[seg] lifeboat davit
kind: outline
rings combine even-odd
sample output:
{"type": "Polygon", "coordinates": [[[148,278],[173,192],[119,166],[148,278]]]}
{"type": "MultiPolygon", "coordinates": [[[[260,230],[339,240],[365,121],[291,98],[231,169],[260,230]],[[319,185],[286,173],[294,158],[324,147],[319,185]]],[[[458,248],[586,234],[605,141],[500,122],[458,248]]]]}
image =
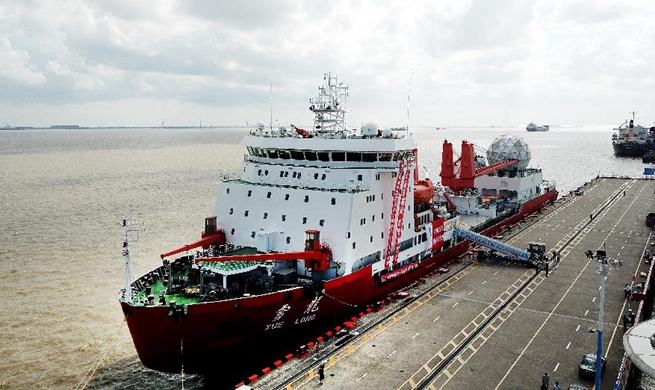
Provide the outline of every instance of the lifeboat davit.
{"type": "Polygon", "coordinates": [[[414,204],[422,204],[431,202],[431,201],[435,194],[435,189],[433,183],[427,178],[423,180],[420,180],[415,184],[414,189],[414,204]]]}

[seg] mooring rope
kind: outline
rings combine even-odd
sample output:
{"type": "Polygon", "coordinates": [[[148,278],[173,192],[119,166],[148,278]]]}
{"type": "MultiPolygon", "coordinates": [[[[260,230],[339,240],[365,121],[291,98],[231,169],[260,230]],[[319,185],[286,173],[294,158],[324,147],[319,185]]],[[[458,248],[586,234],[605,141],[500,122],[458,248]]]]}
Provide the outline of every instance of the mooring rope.
{"type": "Polygon", "coordinates": [[[114,332],[106,344],[104,349],[100,352],[89,369],[85,373],[78,384],[74,389],[77,390],[86,388],[90,382],[97,370],[99,369],[104,358],[109,349],[115,341],[119,333],[123,327],[126,321],[126,318],[124,318],[120,325],[114,332]]]}

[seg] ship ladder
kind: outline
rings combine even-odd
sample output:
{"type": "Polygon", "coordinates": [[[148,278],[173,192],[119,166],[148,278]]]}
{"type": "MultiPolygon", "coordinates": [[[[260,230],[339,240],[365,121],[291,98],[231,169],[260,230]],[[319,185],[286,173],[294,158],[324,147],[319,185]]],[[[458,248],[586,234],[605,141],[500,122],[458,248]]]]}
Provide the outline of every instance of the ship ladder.
{"type": "Polygon", "coordinates": [[[405,210],[407,197],[410,178],[411,171],[412,171],[410,162],[406,161],[405,170],[403,173],[403,185],[398,207],[398,212],[396,230],[395,247],[393,261],[393,265],[395,266],[397,262],[398,258],[403,228],[405,210]]]}
{"type": "Polygon", "coordinates": [[[463,239],[497,251],[516,259],[526,262],[530,262],[530,254],[528,251],[522,250],[513,246],[500,241],[495,240],[478,233],[456,227],[454,230],[455,235],[463,239]]]}
{"type": "MultiPolygon", "coordinates": [[[[395,248],[395,253],[397,253],[398,249],[397,241],[399,236],[396,232],[397,225],[402,229],[402,221],[398,224],[397,217],[400,211],[400,215],[404,215],[404,209],[399,210],[399,205],[401,202],[401,198],[406,198],[406,193],[407,185],[403,185],[406,178],[408,181],[409,165],[410,165],[408,160],[401,160],[399,163],[399,171],[396,180],[392,200],[392,209],[390,218],[390,222],[385,253],[385,268],[389,268],[390,264],[392,248],[395,248]]],[[[397,259],[397,254],[395,254],[393,259],[397,259]]],[[[403,200],[403,208],[405,203],[403,200]]]]}

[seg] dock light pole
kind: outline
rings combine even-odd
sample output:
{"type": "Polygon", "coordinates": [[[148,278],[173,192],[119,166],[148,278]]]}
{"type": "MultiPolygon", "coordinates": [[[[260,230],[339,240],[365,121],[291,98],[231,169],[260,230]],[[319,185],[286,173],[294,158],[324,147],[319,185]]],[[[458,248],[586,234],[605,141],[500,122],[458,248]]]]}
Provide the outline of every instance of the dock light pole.
{"type": "MultiPolygon", "coordinates": [[[[604,310],[605,290],[605,280],[612,270],[622,265],[621,260],[606,257],[606,250],[597,250],[595,256],[598,267],[598,272],[601,276],[600,281],[600,291],[599,314],[597,333],[597,345],[595,369],[595,389],[600,390],[601,388],[602,353],[603,323],[604,310]]],[[[586,253],[588,258],[593,259],[594,257],[593,252],[587,251],[586,253]]]]}

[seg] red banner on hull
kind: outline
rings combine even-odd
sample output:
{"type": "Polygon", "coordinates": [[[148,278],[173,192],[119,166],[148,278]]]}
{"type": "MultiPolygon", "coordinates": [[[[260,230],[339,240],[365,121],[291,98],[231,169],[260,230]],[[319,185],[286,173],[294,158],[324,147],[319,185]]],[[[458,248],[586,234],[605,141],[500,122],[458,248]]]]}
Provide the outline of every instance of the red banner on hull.
{"type": "Polygon", "coordinates": [[[444,234],[444,218],[441,218],[432,222],[432,252],[439,250],[443,246],[444,242],[443,236],[444,234]]]}

